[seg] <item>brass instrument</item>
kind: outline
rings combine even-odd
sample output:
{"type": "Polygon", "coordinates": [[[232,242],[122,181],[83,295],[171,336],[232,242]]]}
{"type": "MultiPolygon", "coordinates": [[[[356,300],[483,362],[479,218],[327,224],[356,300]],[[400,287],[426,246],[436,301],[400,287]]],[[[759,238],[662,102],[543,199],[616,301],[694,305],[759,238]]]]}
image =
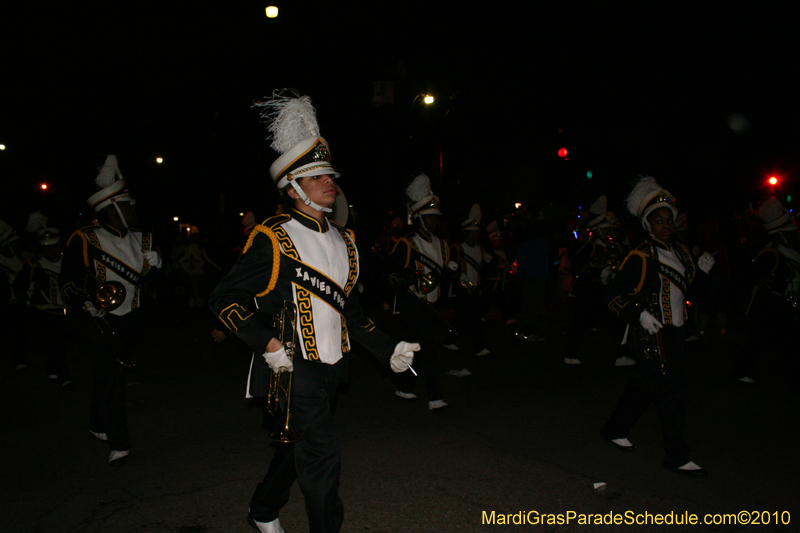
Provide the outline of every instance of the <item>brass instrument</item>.
{"type": "Polygon", "coordinates": [[[110,281],[100,284],[95,294],[93,303],[98,310],[108,312],[115,310],[124,302],[126,295],[126,290],[123,284],[117,281],[110,281]]]}
{"type": "Polygon", "coordinates": [[[427,298],[427,294],[435,290],[439,283],[439,279],[431,272],[424,274],[418,271],[414,271],[413,274],[418,279],[421,292],[420,298],[415,295],[415,300],[421,303],[428,310],[441,326],[445,328],[448,333],[456,335],[458,334],[443,317],[436,311],[427,298]]]}
{"type": "MultiPolygon", "coordinates": [[[[295,428],[292,424],[292,389],[294,372],[290,371],[284,387],[284,370],[280,368],[279,372],[271,372],[267,402],[267,410],[272,414],[277,416],[281,411],[280,406],[280,397],[282,392],[285,398],[285,405],[281,427],[278,431],[273,432],[270,436],[273,440],[284,443],[293,443],[304,439],[304,434],[295,428]]],[[[284,301],[280,314],[274,318],[274,325],[279,333],[278,339],[283,346],[289,359],[293,362],[297,346],[297,332],[296,328],[297,310],[296,304],[291,301],[284,301]]]]}
{"type": "Polygon", "coordinates": [[[422,274],[421,272],[415,271],[414,275],[415,274],[419,281],[420,289],[422,293],[427,294],[435,290],[439,283],[439,279],[431,272],[426,273],[428,274],[422,274]]]}
{"type": "Polygon", "coordinates": [[[470,294],[475,294],[478,290],[478,288],[467,278],[464,279],[460,281],[460,283],[465,290],[470,294]]]}

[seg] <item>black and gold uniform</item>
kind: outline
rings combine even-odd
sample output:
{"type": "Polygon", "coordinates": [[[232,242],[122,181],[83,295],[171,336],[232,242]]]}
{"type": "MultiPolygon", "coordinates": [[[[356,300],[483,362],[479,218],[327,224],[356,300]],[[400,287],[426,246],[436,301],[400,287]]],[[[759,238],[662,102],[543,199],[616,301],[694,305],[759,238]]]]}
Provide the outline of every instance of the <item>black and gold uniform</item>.
{"type": "Polygon", "coordinates": [[[689,287],[706,282],[714,261],[710,254],[701,255],[696,265],[687,249],[673,240],[675,215],[674,198],[651,177],[642,176],[627,200],[628,211],[640,218],[649,235],[647,239],[628,254],[610,285],[607,294],[608,306],[612,313],[628,324],[624,342],[629,345],[636,360],[636,375],[632,377],[602,431],[603,437],[626,450],[636,449],[627,439],[629,433],[652,402],[655,406],[663,427],[664,466],[684,474],[699,476],[707,474],[706,470],[691,461],[689,449],[683,433],[688,404],[688,387],[684,355],[685,324],[687,319],[686,301],[689,287]]]}
{"type": "Polygon", "coordinates": [[[267,396],[270,369],[262,354],[271,339],[280,337],[273,324],[273,318],[282,308],[284,301],[294,302],[298,308],[297,325],[299,350],[295,356],[292,404],[294,425],[306,438],[294,444],[278,444],[266,476],[253,495],[250,505],[250,516],[264,528],[278,518],[279,510],[287,503],[292,485],[297,479],[305,497],[311,531],[338,531],[343,519],[342,503],[338,493],[340,457],[331,421],[331,408],[338,386],[346,380],[351,338],[363,345],[387,366],[397,341],[375,328],[371,320],[363,315],[354,288],[359,275],[359,260],[353,233],[336,225],[328,219],[321,221],[294,208],[290,213],[270,218],[255,227],[239,260],[210,296],[209,305],[226,327],[240,337],[254,351],[246,391],[248,397],[267,396]]]}
{"type": "Polygon", "coordinates": [[[751,290],[748,295],[747,316],[748,334],[740,347],[734,372],[737,379],[747,383],[755,382],[754,375],[758,372],[757,363],[762,354],[776,355],[784,373],[792,379],[796,378],[800,367],[792,354],[796,351],[800,328],[800,240],[798,236],[800,229],[788,212],[776,198],[767,199],[758,214],[765,221],[764,227],[768,232],[769,240],[752,261],[748,273],[751,290]]]}
{"type": "MultiPolygon", "coordinates": [[[[443,329],[448,328],[438,313],[442,299],[443,283],[452,279],[458,268],[457,248],[451,248],[448,243],[420,225],[417,230],[401,238],[395,246],[389,259],[388,283],[395,289],[395,309],[411,341],[420,344],[421,350],[415,355],[415,368],[425,382],[429,407],[433,411],[448,406],[443,400],[438,355],[443,329]]],[[[407,371],[398,375],[397,396],[404,399],[415,400],[416,396],[413,391],[416,377],[412,372],[407,371]]]]}

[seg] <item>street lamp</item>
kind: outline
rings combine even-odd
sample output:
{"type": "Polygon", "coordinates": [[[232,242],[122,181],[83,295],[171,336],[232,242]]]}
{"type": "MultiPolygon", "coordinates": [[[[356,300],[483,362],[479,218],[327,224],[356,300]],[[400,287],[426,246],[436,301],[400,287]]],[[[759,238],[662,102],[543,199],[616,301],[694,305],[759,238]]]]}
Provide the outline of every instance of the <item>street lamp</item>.
{"type": "Polygon", "coordinates": [[[435,100],[433,95],[427,94],[417,94],[411,104],[412,109],[418,98],[422,97],[425,104],[428,105],[432,104],[435,100]]]}
{"type": "Polygon", "coordinates": [[[159,164],[163,163],[163,158],[161,157],[157,157],[156,160],[157,163],[159,164]]]}
{"type": "Polygon", "coordinates": [[[274,6],[269,6],[265,8],[266,14],[267,18],[276,18],[278,15],[278,7],[274,6]]]}

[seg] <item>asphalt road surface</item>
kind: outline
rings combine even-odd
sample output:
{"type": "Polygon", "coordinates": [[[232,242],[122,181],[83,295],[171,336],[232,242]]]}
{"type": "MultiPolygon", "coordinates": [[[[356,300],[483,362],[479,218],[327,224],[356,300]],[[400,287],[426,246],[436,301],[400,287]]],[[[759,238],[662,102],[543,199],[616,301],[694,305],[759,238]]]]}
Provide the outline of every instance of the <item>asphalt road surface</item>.
{"type": "MultiPolygon", "coordinates": [[[[549,312],[547,340],[535,344],[517,340],[495,314],[485,324],[492,355],[478,358],[467,350],[441,351],[442,373],[467,369],[469,376],[443,375],[445,398],[452,406],[445,413],[429,413],[425,402],[410,404],[395,398],[392,374],[359,349],[352,355],[350,384],[343,390],[334,416],[343,458],[341,494],[345,507],[344,532],[637,531],[756,532],[800,530],[800,468],[797,461],[798,387],[788,370],[798,354],[763,354],[758,382],[749,386],[730,378],[731,361],[740,340],[740,325],[732,324],[726,337],[690,344],[692,396],[686,432],[694,460],[712,473],[701,480],[666,471],[662,466],[661,429],[652,406],[628,438],[639,448],[633,453],[621,452],[599,438],[598,432],[634,369],[614,366],[614,341],[604,329],[584,335],[581,367],[563,364],[565,310],[549,312]],[[624,524],[586,525],[580,519],[621,520],[624,524]],[[699,525],[674,525],[696,515],[699,525]],[[673,525],[653,525],[660,516],[673,525]]],[[[108,468],[106,446],[88,435],[91,369],[79,343],[65,342],[77,387],[67,392],[44,377],[42,356],[33,354],[29,371],[15,373],[7,355],[2,367],[0,532],[110,533],[115,532],[198,533],[251,531],[245,519],[251,492],[263,476],[272,452],[267,434],[261,429],[261,410],[243,397],[250,354],[236,338],[214,345],[206,313],[152,308],[136,372],[127,383],[128,419],[134,447],[124,468],[108,468]]],[[[295,484],[291,500],[280,516],[287,533],[308,531],[302,495],[295,484]]],[[[378,325],[395,333],[391,315],[379,309],[371,312],[378,325]]]]}

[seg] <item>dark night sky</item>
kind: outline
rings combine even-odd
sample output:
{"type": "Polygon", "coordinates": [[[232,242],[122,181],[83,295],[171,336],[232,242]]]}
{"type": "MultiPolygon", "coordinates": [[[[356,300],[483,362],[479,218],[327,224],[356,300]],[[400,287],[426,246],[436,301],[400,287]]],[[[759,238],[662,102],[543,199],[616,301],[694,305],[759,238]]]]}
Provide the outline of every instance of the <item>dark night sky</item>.
{"type": "Polygon", "coordinates": [[[70,225],[90,193],[95,170],[105,153],[117,153],[122,171],[152,225],[176,214],[199,225],[238,225],[237,212],[250,209],[263,219],[272,209],[268,166],[275,159],[251,102],[286,86],[312,96],[323,134],[329,141],[347,199],[367,216],[403,206],[402,190],[414,169],[428,172],[452,219],[460,222],[472,202],[505,208],[515,201],[540,203],[562,199],[581,204],[605,192],[616,210],[636,173],[650,173],[674,193],[689,213],[705,205],[737,212],[766,193],[760,182],[771,171],[782,175],[783,194],[797,189],[800,112],[796,90],[798,39],[788,3],[729,3],[721,7],[678,8],[675,3],[628,8],[557,3],[508,8],[497,2],[483,15],[469,4],[377,3],[362,8],[353,3],[286,2],[278,19],[266,19],[262,2],[152,3],[114,2],[84,13],[68,3],[14,9],[0,19],[3,51],[0,118],[0,142],[9,146],[0,156],[4,192],[0,217],[11,220],[41,206],[70,225]],[[371,106],[373,81],[395,81],[396,103],[379,108],[371,106]],[[745,116],[750,128],[734,134],[726,121],[733,112],[745,116]],[[435,105],[425,109],[413,96],[427,91],[437,96],[435,105]],[[43,198],[34,187],[45,178],[54,190],[43,198]],[[555,152],[563,145],[570,149],[570,161],[560,161],[555,152]],[[152,161],[159,154],[167,161],[161,168],[152,161]],[[220,193],[225,193],[225,214],[220,213],[220,193]],[[444,175],[437,169],[441,149],[444,175]]]}

